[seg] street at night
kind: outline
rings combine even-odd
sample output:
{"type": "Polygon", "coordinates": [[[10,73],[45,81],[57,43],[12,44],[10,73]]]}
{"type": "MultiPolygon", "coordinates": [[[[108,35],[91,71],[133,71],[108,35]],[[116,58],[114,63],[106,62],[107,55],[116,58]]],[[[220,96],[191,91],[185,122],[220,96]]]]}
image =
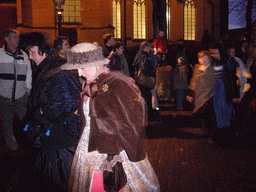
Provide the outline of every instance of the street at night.
{"type": "MultiPolygon", "coordinates": [[[[228,141],[228,145],[224,147],[214,143],[209,142],[209,137],[201,137],[199,136],[202,131],[200,127],[200,122],[192,115],[190,111],[175,111],[174,107],[167,100],[160,103],[161,110],[154,120],[150,122],[146,129],[147,137],[147,149],[148,157],[157,175],[162,192],[171,191],[218,191],[255,191],[256,168],[255,163],[256,159],[255,148],[256,135],[252,133],[248,133],[242,136],[238,136],[236,140],[228,141]]],[[[26,181],[26,167],[29,167],[35,152],[25,144],[24,137],[16,137],[23,142],[18,150],[10,156],[1,135],[0,158],[1,156],[1,180],[0,185],[2,191],[11,191],[15,192],[22,191],[33,192],[33,187],[29,188],[25,185],[26,181]]],[[[18,132],[18,126],[16,126],[16,133],[23,133],[19,130],[18,132]]]]}

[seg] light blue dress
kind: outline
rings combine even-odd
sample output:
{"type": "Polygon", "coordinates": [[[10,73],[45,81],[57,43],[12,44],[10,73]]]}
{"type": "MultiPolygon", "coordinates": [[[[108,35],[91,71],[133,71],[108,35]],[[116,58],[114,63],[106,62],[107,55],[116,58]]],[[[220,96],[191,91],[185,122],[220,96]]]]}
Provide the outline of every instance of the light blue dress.
{"type": "Polygon", "coordinates": [[[216,76],[216,83],[214,89],[213,101],[214,103],[214,108],[216,116],[217,127],[221,129],[230,127],[231,123],[234,118],[234,115],[235,111],[233,107],[232,103],[228,102],[226,98],[225,86],[223,80],[223,66],[215,66],[214,68],[214,72],[216,76]]]}

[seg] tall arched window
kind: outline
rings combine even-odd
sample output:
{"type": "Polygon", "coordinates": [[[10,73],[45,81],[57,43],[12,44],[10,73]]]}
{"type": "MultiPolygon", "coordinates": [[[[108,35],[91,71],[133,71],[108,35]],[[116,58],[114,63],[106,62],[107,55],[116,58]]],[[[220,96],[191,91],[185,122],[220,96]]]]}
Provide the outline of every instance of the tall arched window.
{"type": "Polygon", "coordinates": [[[184,40],[195,40],[195,6],[193,1],[191,0],[187,0],[184,5],[184,40]]]}
{"type": "Polygon", "coordinates": [[[170,21],[171,17],[170,12],[170,0],[166,0],[166,17],[167,31],[166,30],[167,34],[166,36],[169,41],[170,37],[170,21]]]}
{"type": "Polygon", "coordinates": [[[81,22],[81,14],[80,16],[81,8],[81,4],[80,0],[66,0],[64,5],[62,5],[63,11],[63,22],[81,22]]]}
{"type": "Polygon", "coordinates": [[[133,25],[134,39],[146,39],[146,17],[145,4],[145,0],[134,0],[133,3],[133,25]]]}
{"type": "Polygon", "coordinates": [[[113,25],[115,29],[114,32],[114,37],[117,39],[121,39],[121,9],[120,0],[113,0],[113,25]]]}

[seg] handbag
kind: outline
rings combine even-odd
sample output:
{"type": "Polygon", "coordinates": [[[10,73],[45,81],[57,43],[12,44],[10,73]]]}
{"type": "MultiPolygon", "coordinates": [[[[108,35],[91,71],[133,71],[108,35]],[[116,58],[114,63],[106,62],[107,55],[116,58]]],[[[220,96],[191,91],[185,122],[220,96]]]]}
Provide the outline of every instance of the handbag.
{"type": "Polygon", "coordinates": [[[155,88],[156,81],[154,77],[150,76],[147,75],[143,73],[142,69],[140,68],[138,72],[135,80],[138,86],[141,86],[148,87],[150,90],[155,88]]]}
{"type": "Polygon", "coordinates": [[[108,158],[106,159],[105,160],[103,164],[103,182],[104,190],[107,192],[117,192],[121,190],[122,191],[125,186],[127,182],[127,177],[125,173],[124,169],[122,165],[121,158],[119,155],[112,155],[108,154],[108,158]]]}

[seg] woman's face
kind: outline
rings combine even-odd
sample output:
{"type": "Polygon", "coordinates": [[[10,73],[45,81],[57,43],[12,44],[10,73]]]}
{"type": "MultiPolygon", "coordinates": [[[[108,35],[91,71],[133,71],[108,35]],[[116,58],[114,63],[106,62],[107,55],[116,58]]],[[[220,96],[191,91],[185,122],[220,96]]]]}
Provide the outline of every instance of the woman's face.
{"type": "Polygon", "coordinates": [[[145,52],[149,53],[151,49],[151,47],[150,46],[146,46],[144,49],[145,52]]]}
{"type": "Polygon", "coordinates": [[[206,67],[210,66],[211,62],[210,63],[210,58],[206,55],[202,56],[204,57],[198,57],[199,64],[201,65],[205,65],[206,67]]]}
{"type": "Polygon", "coordinates": [[[97,77],[96,78],[97,71],[97,67],[93,66],[92,66],[90,67],[89,67],[78,69],[78,74],[81,78],[82,77],[86,78],[87,81],[90,82],[94,81],[97,77]]]}
{"type": "Polygon", "coordinates": [[[38,46],[34,46],[32,47],[28,50],[29,52],[29,59],[34,61],[37,66],[46,58],[46,54],[45,53],[42,55],[40,55],[38,50],[38,46]]]}
{"type": "Polygon", "coordinates": [[[70,48],[69,42],[65,39],[62,41],[62,50],[66,53],[70,48]]]}

